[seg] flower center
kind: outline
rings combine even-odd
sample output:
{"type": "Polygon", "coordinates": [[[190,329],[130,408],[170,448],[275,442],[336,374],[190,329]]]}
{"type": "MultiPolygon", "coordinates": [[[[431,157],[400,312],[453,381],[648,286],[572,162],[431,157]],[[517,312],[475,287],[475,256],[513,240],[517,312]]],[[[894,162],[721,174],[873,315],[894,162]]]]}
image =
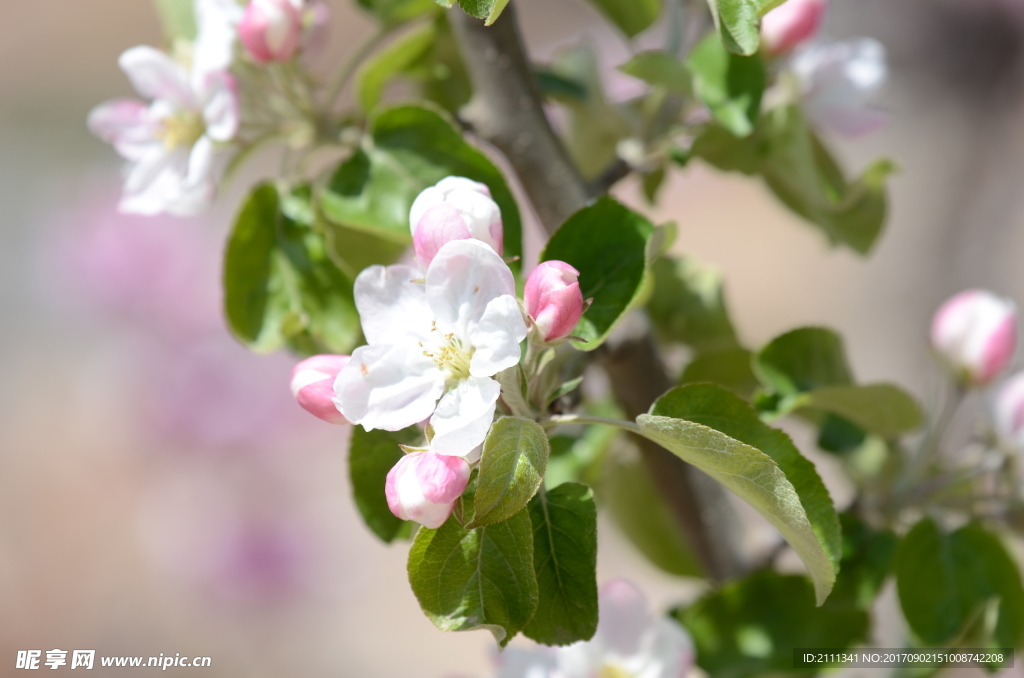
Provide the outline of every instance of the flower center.
{"type": "Polygon", "coordinates": [[[633,678],[632,675],[620,666],[613,664],[603,664],[598,671],[598,678],[633,678]]]}
{"type": "MultiPolygon", "coordinates": [[[[472,348],[467,350],[463,345],[461,340],[455,337],[454,333],[442,334],[436,326],[436,320],[432,325],[431,331],[437,333],[439,340],[436,346],[425,348],[423,354],[432,359],[439,368],[448,372],[451,380],[459,380],[468,377],[470,372],[470,364],[473,352],[472,348]]],[[[419,346],[424,346],[422,341],[419,346]]]]}
{"type": "Polygon", "coordinates": [[[200,114],[194,111],[181,111],[161,120],[156,132],[156,137],[161,140],[168,152],[180,147],[190,147],[201,137],[205,130],[204,122],[200,114]]]}

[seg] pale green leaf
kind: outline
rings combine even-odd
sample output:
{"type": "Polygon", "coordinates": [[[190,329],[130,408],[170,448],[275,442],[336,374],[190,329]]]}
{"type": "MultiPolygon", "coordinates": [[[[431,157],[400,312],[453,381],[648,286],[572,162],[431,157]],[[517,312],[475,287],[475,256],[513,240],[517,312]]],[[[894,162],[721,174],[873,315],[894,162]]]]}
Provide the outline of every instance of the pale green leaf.
{"type": "Polygon", "coordinates": [[[663,87],[669,90],[685,94],[690,92],[690,74],[685,65],[672,55],[662,51],[644,51],[636,54],[618,69],[626,74],[646,82],[651,85],[663,87]]]}
{"type": "Polygon", "coordinates": [[[696,95],[708,108],[719,123],[736,137],[744,137],[752,134],[758,121],[762,96],[767,83],[767,75],[764,63],[759,56],[741,56],[726,50],[716,35],[710,34],[697,45],[685,63],[693,77],[693,88],[696,95]]]}
{"type": "Polygon", "coordinates": [[[890,384],[872,384],[861,386],[835,386],[816,389],[807,395],[806,402],[811,407],[829,412],[849,421],[866,431],[886,438],[890,438],[916,429],[923,423],[923,414],[916,400],[900,388],[890,384]]]}
{"type": "Polygon", "coordinates": [[[413,65],[420,61],[432,46],[436,38],[436,32],[433,24],[428,23],[409,32],[384,49],[377,52],[364,63],[357,74],[355,86],[357,100],[364,111],[370,111],[380,103],[385,87],[389,81],[406,71],[413,65]]]}

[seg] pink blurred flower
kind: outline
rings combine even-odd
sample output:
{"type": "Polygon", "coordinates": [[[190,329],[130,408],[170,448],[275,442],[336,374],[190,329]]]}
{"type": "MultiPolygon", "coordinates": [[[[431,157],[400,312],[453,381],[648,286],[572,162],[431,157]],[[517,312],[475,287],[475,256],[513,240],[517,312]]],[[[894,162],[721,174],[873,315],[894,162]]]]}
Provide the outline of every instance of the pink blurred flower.
{"type": "Polygon", "coordinates": [[[931,343],[937,354],[954,376],[965,384],[977,386],[987,383],[1008,366],[1013,357],[1017,342],[1016,307],[1012,301],[999,297],[988,291],[975,289],[961,292],[945,302],[934,316],[931,331],[931,343]]]}
{"type": "Polygon", "coordinates": [[[290,0],[251,0],[246,9],[238,28],[240,40],[252,58],[259,63],[288,61],[293,57],[299,46],[302,33],[302,18],[298,6],[290,0]]]}
{"type": "Polygon", "coordinates": [[[532,319],[544,342],[548,343],[557,341],[569,336],[582,316],[583,308],[583,299],[578,280],[579,272],[567,263],[560,261],[545,261],[538,265],[530,274],[525,285],[524,294],[525,308],[527,313],[532,319]]]}
{"type": "Polygon", "coordinates": [[[788,0],[783,4],[770,11],[763,17],[761,29],[763,43],[769,54],[776,55],[786,53],[815,35],[821,25],[827,6],[827,0],[788,0]]]}
{"type": "Polygon", "coordinates": [[[412,520],[430,528],[438,528],[447,520],[453,509],[455,501],[461,496],[467,486],[471,471],[469,463],[461,457],[440,454],[430,451],[408,453],[387,474],[385,492],[391,513],[404,520],[412,520]]]}

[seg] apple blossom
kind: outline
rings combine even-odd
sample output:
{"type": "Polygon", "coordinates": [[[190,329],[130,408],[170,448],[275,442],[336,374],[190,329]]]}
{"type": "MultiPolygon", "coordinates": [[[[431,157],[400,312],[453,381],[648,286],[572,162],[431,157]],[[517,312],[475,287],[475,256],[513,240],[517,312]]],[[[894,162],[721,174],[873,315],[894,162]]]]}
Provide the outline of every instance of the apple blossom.
{"type": "Polygon", "coordinates": [[[430,447],[439,454],[468,456],[483,442],[492,422],[501,386],[492,376],[520,361],[520,343],[528,333],[515,293],[515,282],[511,271],[494,250],[478,240],[456,240],[443,246],[424,273],[405,265],[371,266],[358,275],[354,288],[355,299],[368,345],[357,348],[335,382],[335,403],[347,420],[371,429],[398,430],[428,419],[433,435],[430,447]]]}
{"type": "Polygon", "coordinates": [[[996,396],[994,404],[994,415],[996,430],[1001,440],[1017,449],[1024,450],[1024,372],[1019,372],[1008,379],[1000,388],[996,396]]]}
{"type": "Polygon", "coordinates": [[[153,100],[148,106],[141,101],[124,99],[110,101],[97,107],[90,113],[88,124],[93,133],[114,146],[116,151],[130,163],[120,207],[121,211],[151,215],[166,212],[179,215],[192,215],[207,209],[215,193],[219,162],[224,154],[217,145],[231,140],[238,130],[239,115],[233,78],[225,72],[211,72],[197,85],[186,70],[165,54],[151,47],[142,46],[129,49],[120,56],[119,63],[139,93],[153,100]]]}
{"type": "Polygon", "coordinates": [[[886,81],[888,75],[885,48],[875,39],[863,38],[855,40],[814,45],[795,51],[790,67],[800,86],[804,114],[816,125],[847,136],[856,136],[876,129],[886,121],[886,114],[873,106],[873,100],[886,81]]]}
{"type": "Polygon", "coordinates": [[[318,355],[305,359],[296,365],[292,373],[291,390],[299,405],[318,418],[333,424],[345,424],[349,423],[338,410],[333,401],[334,392],[333,384],[339,372],[349,362],[349,356],[339,355],[318,355]]]}
{"type": "Polygon", "coordinates": [[[500,255],[502,251],[503,231],[500,209],[491,197],[489,188],[484,184],[462,177],[448,176],[437,184],[422,191],[412,204],[410,211],[410,229],[412,234],[415,253],[422,266],[426,267],[444,244],[453,240],[476,239],[485,243],[500,255]]]}
{"type": "Polygon", "coordinates": [[[931,331],[931,342],[938,355],[956,378],[969,385],[982,385],[988,382],[1009,365],[1013,356],[1017,339],[1015,303],[987,291],[974,289],[962,292],[947,300],[936,313],[933,319],[931,331]]]}
{"type": "Polygon", "coordinates": [[[298,49],[302,32],[302,18],[298,7],[290,0],[251,0],[238,27],[239,35],[241,41],[250,55],[257,63],[289,61],[298,49]]]}
{"type": "Polygon", "coordinates": [[[763,17],[761,27],[762,41],[768,53],[774,55],[786,53],[813,36],[820,27],[827,5],[827,0],[790,0],[770,11],[763,17]]]}
{"type": "Polygon", "coordinates": [[[448,518],[456,501],[466,489],[471,471],[469,463],[461,457],[439,454],[429,450],[408,453],[388,473],[385,486],[385,493],[391,513],[404,520],[411,520],[433,529],[440,527],[448,518]]]}
{"type": "Polygon", "coordinates": [[[579,321],[583,311],[583,299],[578,281],[579,271],[563,261],[546,261],[538,265],[530,274],[525,284],[524,295],[526,313],[532,319],[544,342],[549,343],[568,337],[579,321]]]}
{"type": "Polygon", "coordinates": [[[599,600],[599,624],[593,639],[554,649],[541,648],[531,651],[522,649],[508,650],[501,657],[498,678],[592,678],[596,677],[663,678],[681,678],[692,667],[695,657],[692,639],[682,626],[667,617],[657,617],[652,614],[642,593],[626,580],[612,580],[601,589],[599,600]]]}

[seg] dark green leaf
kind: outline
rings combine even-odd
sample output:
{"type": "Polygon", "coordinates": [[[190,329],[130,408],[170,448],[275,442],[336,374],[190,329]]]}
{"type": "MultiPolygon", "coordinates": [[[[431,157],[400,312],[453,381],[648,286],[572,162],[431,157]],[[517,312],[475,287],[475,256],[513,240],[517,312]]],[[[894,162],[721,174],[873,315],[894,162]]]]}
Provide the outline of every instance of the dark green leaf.
{"type": "Polygon", "coordinates": [[[983,639],[996,647],[1020,647],[1024,633],[1024,593],[1018,568],[997,537],[976,524],[968,524],[949,535],[932,518],[925,518],[914,526],[900,545],[895,566],[899,596],[904,615],[916,635],[926,643],[941,645],[953,640],[978,620],[987,604],[997,600],[998,618],[990,638],[983,639]]]}
{"type": "Polygon", "coordinates": [[[758,382],[751,366],[753,354],[745,348],[737,347],[714,352],[700,354],[686,366],[680,380],[680,385],[705,382],[714,383],[729,389],[745,400],[749,400],[758,386],[758,382]]]}
{"type": "Polygon", "coordinates": [[[357,0],[358,4],[387,26],[397,25],[413,19],[425,14],[438,11],[437,5],[431,0],[357,0]]]}
{"type": "Polygon", "coordinates": [[[533,558],[533,528],[528,511],[522,511],[507,520],[490,526],[467,530],[456,520],[449,520],[437,530],[422,528],[418,531],[409,555],[408,569],[411,586],[424,612],[439,629],[446,631],[461,631],[484,628],[490,631],[502,647],[529,623],[538,608],[538,587],[533,558]]]}
{"type": "Polygon", "coordinates": [[[444,111],[418,105],[402,105],[381,110],[372,120],[370,134],[372,141],[369,150],[358,152],[339,166],[321,196],[321,208],[328,219],[347,228],[366,231],[378,237],[405,245],[411,241],[408,217],[412,202],[421,191],[448,176],[464,176],[486,184],[501,209],[504,229],[504,256],[521,256],[521,222],[517,205],[500,171],[479,151],[466,143],[444,111]]]}
{"type": "Polygon", "coordinates": [[[654,291],[648,304],[648,312],[659,336],[663,341],[685,343],[699,353],[714,352],[737,348],[738,344],[736,334],[729,317],[724,298],[722,278],[717,270],[688,258],[674,260],[663,257],[653,263],[654,291]]]}
{"type": "Polygon", "coordinates": [[[663,87],[669,90],[686,94],[690,93],[690,74],[685,65],[672,55],[662,51],[644,51],[636,54],[626,63],[618,68],[624,73],[644,81],[651,85],[663,87]]]}
{"type": "Polygon", "coordinates": [[[741,56],[726,50],[717,36],[711,33],[699,43],[687,60],[686,65],[693,76],[693,88],[696,95],[710,110],[715,119],[727,130],[737,137],[749,136],[754,130],[759,116],[761,99],[767,82],[766,70],[763,62],[759,56],[741,56]]]}
{"type": "Polygon", "coordinates": [[[172,46],[178,40],[191,41],[195,39],[197,28],[194,6],[196,0],[154,0],[154,4],[162,26],[166,40],[172,46]]]}
{"type": "Polygon", "coordinates": [[[467,13],[477,18],[485,20],[485,25],[489,26],[495,22],[507,4],[509,0],[458,0],[460,7],[467,13]]]}
{"type": "Polygon", "coordinates": [[[648,244],[655,232],[654,226],[643,217],[609,197],[605,196],[571,216],[551,238],[541,256],[541,261],[554,260],[565,261],[580,271],[579,281],[584,299],[593,298],[594,302],[584,315],[573,334],[587,341],[575,344],[582,350],[593,350],[599,346],[622,316],[635,305],[641,296],[647,271],[648,244]]]}
{"type": "Polygon", "coordinates": [[[566,99],[578,101],[585,101],[589,95],[588,89],[585,83],[565,76],[548,67],[535,66],[534,73],[544,95],[556,99],[566,99]]]}
{"type": "Polygon", "coordinates": [[[707,473],[753,506],[778,529],[805,563],[814,582],[819,604],[824,601],[832,587],[841,551],[841,539],[839,522],[829,495],[811,463],[801,455],[787,435],[764,424],[750,405],[724,388],[707,384],[695,384],[674,389],[655,402],[650,415],[643,415],[637,419],[643,434],[707,473]]]}
{"type": "Polygon", "coordinates": [[[817,445],[823,450],[839,454],[847,454],[856,451],[866,441],[866,433],[860,428],[847,420],[832,414],[826,414],[820,418],[817,445]]]}
{"type": "Polygon", "coordinates": [[[762,381],[774,391],[784,396],[796,395],[824,387],[852,385],[853,378],[847,362],[842,340],[836,332],[823,328],[807,327],[793,330],[774,339],[761,350],[754,363],[754,370],[762,381]]]}
{"type": "Polygon", "coordinates": [[[743,678],[761,675],[815,674],[815,669],[793,669],[793,648],[845,648],[866,639],[870,618],[865,611],[853,608],[837,609],[831,606],[815,607],[814,590],[807,578],[764,571],[728,584],[704,597],[688,608],[676,610],[674,614],[690,632],[696,645],[697,664],[713,678],[743,678]]]}
{"type": "Polygon", "coordinates": [[[890,530],[875,530],[851,513],[844,513],[840,515],[843,538],[843,554],[835,587],[825,607],[849,606],[869,611],[891,570],[899,541],[898,537],[890,530]]]}
{"type": "Polygon", "coordinates": [[[598,619],[598,595],[596,577],[597,539],[597,515],[592,493],[584,484],[565,483],[552,490],[541,489],[530,502],[529,512],[534,532],[534,564],[538,584],[539,602],[536,614],[523,631],[526,636],[544,645],[566,645],[591,638],[596,631],[598,619]]]}
{"type": "Polygon", "coordinates": [[[660,16],[662,9],[662,0],[589,0],[600,10],[627,36],[632,37],[640,33],[652,25],[660,16]]]}
{"type": "Polygon", "coordinates": [[[546,433],[536,422],[517,417],[502,417],[493,424],[484,444],[480,464],[474,503],[474,518],[466,527],[471,528],[489,525],[503,521],[522,510],[535,494],[543,481],[550,450],[546,433]]]}
{"type": "Polygon", "coordinates": [[[414,426],[399,432],[390,432],[378,430],[367,432],[361,427],[355,426],[349,448],[349,470],[354,500],[362,518],[372,532],[388,544],[404,534],[411,534],[411,524],[391,514],[384,491],[387,474],[404,455],[398,444],[413,445],[422,442],[422,433],[414,426]]]}
{"type": "Polygon", "coordinates": [[[614,449],[606,455],[598,488],[600,498],[618,527],[640,552],[657,567],[669,573],[680,576],[702,577],[704,573],[687,540],[685,533],[666,504],[638,450],[632,445],[625,444],[619,449],[614,449]]]}

